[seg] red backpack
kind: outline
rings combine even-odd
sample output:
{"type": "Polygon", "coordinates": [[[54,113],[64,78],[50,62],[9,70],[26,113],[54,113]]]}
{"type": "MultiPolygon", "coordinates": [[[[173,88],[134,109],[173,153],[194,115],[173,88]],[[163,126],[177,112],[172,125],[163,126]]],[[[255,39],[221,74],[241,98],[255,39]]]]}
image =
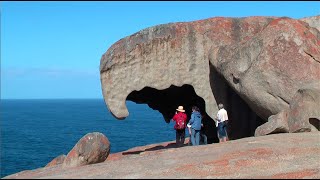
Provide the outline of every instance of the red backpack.
{"type": "Polygon", "coordinates": [[[185,129],[186,126],[185,122],[184,117],[181,113],[181,115],[177,116],[176,125],[175,129],[182,130],[180,129],[185,129]]]}

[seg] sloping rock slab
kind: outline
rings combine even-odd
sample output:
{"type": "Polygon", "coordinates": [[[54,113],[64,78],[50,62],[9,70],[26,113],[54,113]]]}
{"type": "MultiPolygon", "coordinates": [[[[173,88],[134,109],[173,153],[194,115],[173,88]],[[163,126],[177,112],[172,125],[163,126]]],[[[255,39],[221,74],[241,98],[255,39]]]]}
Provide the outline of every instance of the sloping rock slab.
{"type": "Polygon", "coordinates": [[[63,163],[66,157],[67,156],[63,154],[61,155],[60,155],[55,158],[44,167],[47,167],[59,165],[63,163]]]}
{"type": "MultiPolygon", "coordinates": [[[[187,146],[179,148],[156,149],[152,150],[151,147],[131,150],[121,154],[122,158],[115,159],[96,164],[65,169],[59,168],[58,166],[42,168],[30,171],[24,171],[19,173],[4,177],[5,179],[12,178],[114,178],[196,178],[296,178],[309,178],[320,179],[320,132],[305,132],[303,133],[291,133],[275,134],[264,136],[245,138],[218,144],[213,144],[197,146],[187,146]],[[138,153],[133,153],[136,151],[143,151],[138,153]]],[[[162,146],[158,144],[154,146],[162,146]]]]}

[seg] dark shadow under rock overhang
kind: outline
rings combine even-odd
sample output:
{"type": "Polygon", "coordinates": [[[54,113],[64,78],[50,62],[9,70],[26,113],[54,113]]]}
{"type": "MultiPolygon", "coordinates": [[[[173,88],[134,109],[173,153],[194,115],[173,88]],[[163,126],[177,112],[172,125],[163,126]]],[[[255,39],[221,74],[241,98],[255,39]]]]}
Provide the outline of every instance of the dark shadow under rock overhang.
{"type": "MultiPolygon", "coordinates": [[[[199,107],[202,115],[203,114],[204,118],[203,122],[205,127],[204,131],[208,138],[208,143],[218,142],[217,133],[214,120],[207,114],[205,107],[206,107],[204,99],[196,94],[193,86],[186,84],[180,87],[172,85],[168,89],[158,90],[150,87],[146,87],[139,91],[133,91],[127,96],[127,100],[129,100],[139,104],[146,104],[151,108],[160,112],[163,116],[166,122],[169,123],[175,112],[178,106],[183,106],[186,111],[189,120],[191,116],[191,108],[195,105],[199,107]]],[[[217,104],[222,103],[224,104],[225,108],[228,112],[229,119],[228,128],[228,135],[230,140],[253,136],[256,128],[266,122],[266,121],[259,117],[235,91],[231,88],[223,77],[216,70],[210,63],[210,85],[217,104]]],[[[215,117],[217,112],[207,112],[211,113],[212,117],[215,117]]]]}

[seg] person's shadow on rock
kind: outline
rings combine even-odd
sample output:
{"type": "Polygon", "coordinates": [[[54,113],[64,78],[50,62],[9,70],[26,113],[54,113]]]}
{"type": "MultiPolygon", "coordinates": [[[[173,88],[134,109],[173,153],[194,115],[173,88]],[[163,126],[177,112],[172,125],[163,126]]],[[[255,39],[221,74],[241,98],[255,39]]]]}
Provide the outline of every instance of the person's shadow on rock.
{"type": "MultiPolygon", "coordinates": [[[[123,152],[122,155],[140,154],[140,153],[148,151],[155,151],[165,149],[176,148],[180,148],[175,144],[177,143],[170,143],[166,145],[167,146],[159,145],[155,146],[150,148],[148,148],[144,150],[133,151],[123,152]]],[[[189,146],[188,145],[188,143],[186,143],[182,146],[179,147],[189,146]]]]}

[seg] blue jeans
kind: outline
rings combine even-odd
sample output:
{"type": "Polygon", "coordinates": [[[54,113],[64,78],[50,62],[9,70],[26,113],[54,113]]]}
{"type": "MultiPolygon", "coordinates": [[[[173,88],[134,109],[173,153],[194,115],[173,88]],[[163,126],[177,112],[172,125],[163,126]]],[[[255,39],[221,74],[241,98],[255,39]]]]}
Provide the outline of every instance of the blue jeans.
{"type": "Polygon", "coordinates": [[[200,130],[196,130],[192,128],[191,129],[192,132],[191,137],[191,142],[193,146],[198,145],[199,145],[200,139],[200,130]]]}
{"type": "Polygon", "coordinates": [[[218,124],[218,137],[221,138],[226,137],[227,136],[226,123],[227,122],[222,122],[218,124]]]}

